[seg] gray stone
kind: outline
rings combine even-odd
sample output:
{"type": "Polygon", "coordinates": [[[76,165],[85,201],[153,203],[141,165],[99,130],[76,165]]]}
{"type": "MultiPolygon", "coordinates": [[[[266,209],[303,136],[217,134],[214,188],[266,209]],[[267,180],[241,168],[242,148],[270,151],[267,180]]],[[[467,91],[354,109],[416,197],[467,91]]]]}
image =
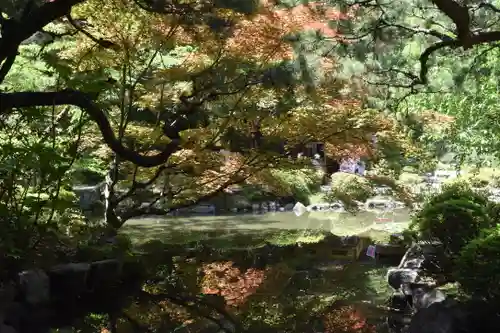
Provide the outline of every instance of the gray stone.
{"type": "Polygon", "coordinates": [[[453,307],[451,303],[445,301],[432,304],[428,307],[420,309],[413,317],[408,329],[408,333],[457,333],[462,332],[463,324],[462,318],[465,316],[455,307],[453,307]]]}
{"type": "Polygon", "coordinates": [[[405,268],[405,264],[409,261],[417,259],[422,260],[426,259],[425,258],[421,250],[420,246],[416,244],[414,244],[408,249],[401,260],[399,266],[398,264],[398,268],[405,268]]]}
{"type": "Polygon", "coordinates": [[[115,281],[119,279],[122,272],[122,264],[119,260],[114,259],[104,260],[91,263],[90,278],[88,284],[92,289],[99,285],[104,283],[109,282],[115,281]]]}
{"type": "Polygon", "coordinates": [[[446,294],[440,290],[431,287],[429,286],[424,285],[420,286],[412,286],[412,290],[413,306],[416,310],[426,308],[432,305],[432,304],[442,302],[446,300],[446,294]]]}
{"type": "Polygon", "coordinates": [[[28,304],[33,305],[37,305],[47,303],[50,299],[50,281],[48,275],[44,271],[40,270],[30,270],[19,273],[19,285],[25,300],[28,304]]]}
{"type": "Polygon", "coordinates": [[[425,261],[425,259],[419,258],[413,258],[415,259],[410,259],[403,263],[402,264],[400,268],[417,269],[418,269],[422,268],[423,264],[425,261]]]}
{"type": "MultiPolygon", "coordinates": [[[[57,294],[62,297],[66,294],[71,295],[76,295],[86,290],[87,280],[88,274],[90,270],[90,264],[86,263],[71,263],[69,264],[59,265],[54,267],[48,272],[50,276],[51,283],[55,286],[57,286],[57,294]]],[[[55,290],[52,292],[56,292],[55,290]]]]}
{"type": "Polygon", "coordinates": [[[388,303],[388,307],[394,310],[403,311],[404,311],[410,307],[408,306],[410,306],[408,297],[403,293],[401,292],[395,292],[389,299],[387,303],[388,303]]]}
{"type": "Polygon", "coordinates": [[[413,269],[405,268],[393,268],[388,270],[387,277],[387,281],[390,286],[397,290],[400,290],[404,284],[408,284],[417,282],[418,276],[418,271],[413,269]]]}
{"type": "Polygon", "coordinates": [[[87,186],[76,186],[72,188],[75,194],[79,196],[79,204],[82,209],[88,209],[92,208],[92,205],[100,201],[101,193],[101,185],[87,186]]]}

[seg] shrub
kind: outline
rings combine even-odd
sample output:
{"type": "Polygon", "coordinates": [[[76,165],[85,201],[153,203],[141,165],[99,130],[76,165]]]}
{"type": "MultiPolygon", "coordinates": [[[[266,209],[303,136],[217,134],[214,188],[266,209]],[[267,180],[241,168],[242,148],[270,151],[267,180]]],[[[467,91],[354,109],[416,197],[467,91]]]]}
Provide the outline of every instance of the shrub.
{"type": "Polygon", "coordinates": [[[487,212],[491,219],[493,225],[496,225],[500,223],[500,203],[490,202],[487,206],[487,212]]]}
{"type": "Polygon", "coordinates": [[[428,204],[432,205],[450,200],[462,199],[470,201],[478,204],[483,206],[487,205],[489,201],[486,194],[475,191],[472,190],[470,184],[461,180],[455,180],[452,182],[443,184],[441,191],[436,195],[430,197],[427,203],[428,204]]]}
{"type": "Polygon", "coordinates": [[[447,250],[452,254],[457,254],[468,242],[477,237],[482,229],[491,227],[492,223],[487,211],[488,200],[481,194],[476,193],[466,186],[460,183],[445,186],[441,193],[430,198],[419,213],[415,217],[411,226],[418,228],[422,236],[430,238],[436,238],[441,241],[447,250]]]}
{"type": "Polygon", "coordinates": [[[468,179],[468,181],[472,187],[479,188],[483,188],[488,186],[490,182],[487,178],[479,176],[473,176],[468,179]]]}
{"type": "Polygon", "coordinates": [[[272,183],[271,187],[273,192],[283,195],[288,195],[293,196],[296,201],[301,202],[305,205],[309,205],[309,196],[319,190],[321,184],[322,174],[313,169],[300,169],[296,170],[272,170],[268,184],[272,183]]]}
{"type": "Polygon", "coordinates": [[[342,200],[343,198],[347,198],[351,200],[355,200],[364,202],[375,194],[370,182],[365,178],[354,174],[339,172],[335,173],[331,176],[331,191],[324,197],[328,201],[334,201],[338,199],[342,200]]]}
{"type": "Polygon", "coordinates": [[[500,301],[500,226],[485,231],[482,236],[473,240],[463,248],[456,260],[454,272],[456,280],[459,282],[463,290],[470,294],[491,300],[500,301]]]}
{"type": "Polygon", "coordinates": [[[398,183],[403,184],[401,185],[412,186],[417,185],[423,183],[424,180],[423,177],[417,174],[406,173],[402,173],[398,181],[398,183]]]}

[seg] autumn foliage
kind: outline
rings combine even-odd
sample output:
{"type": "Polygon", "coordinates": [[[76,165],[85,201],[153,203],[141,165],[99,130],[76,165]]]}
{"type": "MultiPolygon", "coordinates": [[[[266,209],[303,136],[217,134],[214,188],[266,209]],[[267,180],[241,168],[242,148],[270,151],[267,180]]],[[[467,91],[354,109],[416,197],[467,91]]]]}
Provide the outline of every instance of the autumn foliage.
{"type": "Polygon", "coordinates": [[[275,1],[263,0],[261,12],[249,19],[243,19],[237,25],[234,33],[227,43],[230,52],[244,56],[251,56],[258,59],[264,56],[268,56],[272,59],[289,59],[293,57],[293,50],[290,44],[284,42],[285,37],[302,31],[313,30],[320,32],[324,37],[339,38],[337,31],[329,26],[329,20],[336,20],[347,19],[347,17],[334,9],[322,6],[319,2],[312,2],[307,5],[300,4],[290,9],[278,8],[274,2],[275,1]]]}
{"type": "Polygon", "coordinates": [[[323,316],[323,322],[325,329],[325,333],[375,333],[375,328],[371,325],[367,324],[366,320],[360,311],[359,311],[353,306],[343,306],[331,310],[323,316]]]}
{"type": "Polygon", "coordinates": [[[204,277],[201,285],[203,294],[213,294],[223,296],[228,306],[238,306],[244,304],[250,295],[254,294],[257,289],[265,279],[265,271],[251,268],[243,272],[238,268],[233,266],[233,262],[214,262],[203,266],[204,277]]]}
{"type": "Polygon", "coordinates": [[[265,298],[271,295],[278,295],[287,286],[284,282],[289,280],[294,271],[285,264],[279,264],[267,267],[264,269],[250,268],[243,270],[235,266],[233,262],[229,261],[225,262],[215,262],[203,265],[202,270],[205,273],[201,283],[201,289],[203,293],[223,296],[227,306],[241,308],[246,305],[250,298],[259,295],[265,298]]]}

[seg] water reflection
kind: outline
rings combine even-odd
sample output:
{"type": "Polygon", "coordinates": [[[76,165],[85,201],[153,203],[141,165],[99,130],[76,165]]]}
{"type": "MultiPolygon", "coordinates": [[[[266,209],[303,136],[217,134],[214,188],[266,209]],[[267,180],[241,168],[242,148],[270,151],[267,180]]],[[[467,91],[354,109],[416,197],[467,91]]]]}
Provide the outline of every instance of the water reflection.
{"type": "Polygon", "coordinates": [[[292,212],[272,212],[261,214],[235,214],[215,216],[158,217],[149,217],[128,221],[126,226],[144,226],[153,225],[157,228],[162,227],[172,230],[180,229],[201,230],[230,230],[277,229],[289,230],[312,229],[330,231],[336,234],[343,235],[360,233],[371,229],[380,230],[405,229],[410,219],[409,211],[405,209],[400,209],[390,212],[382,213],[361,211],[356,214],[329,212],[309,212],[298,217],[292,212]]]}
{"type": "MultiPolygon", "coordinates": [[[[325,230],[340,235],[366,234],[371,237],[373,233],[399,232],[407,226],[410,218],[408,210],[399,209],[385,214],[364,211],[356,214],[325,212],[309,212],[297,217],[293,212],[271,212],[263,214],[236,214],[217,216],[151,217],[129,221],[125,227],[135,236],[152,239],[169,240],[176,243],[182,243],[202,239],[212,239],[211,246],[238,248],[265,240],[277,241],[276,235],[291,234],[295,235],[307,234],[306,229],[325,230]]],[[[362,318],[354,324],[361,322],[375,328],[373,332],[382,333],[387,332],[385,321],[386,312],[383,306],[385,300],[392,291],[384,278],[388,268],[368,258],[363,258],[356,262],[336,260],[313,265],[309,257],[295,255],[282,262],[265,269],[270,269],[263,285],[250,296],[244,293],[239,296],[250,299],[253,311],[261,312],[269,316],[269,309],[276,309],[275,318],[285,315],[286,311],[299,311],[305,303],[311,305],[340,300],[349,306],[353,306],[362,318]],[[274,281],[270,277],[278,279],[274,281]]],[[[252,277],[254,282],[261,279],[259,267],[240,268],[242,277],[252,277]]],[[[214,290],[219,290],[220,278],[204,280],[204,292],[210,294],[214,290]],[[210,281],[218,284],[209,284],[210,281]]],[[[218,265],[229,271],[223,262],[207,262],[206,270],[218,265]]],[[[329,318],[334,325],[336,319],[343,320],[346,318],[329,318]]],[[[289,244],[289,239],[280,239],[289,244]]],[[[239,282],[233,276],[234,284],[239,282]]]]}

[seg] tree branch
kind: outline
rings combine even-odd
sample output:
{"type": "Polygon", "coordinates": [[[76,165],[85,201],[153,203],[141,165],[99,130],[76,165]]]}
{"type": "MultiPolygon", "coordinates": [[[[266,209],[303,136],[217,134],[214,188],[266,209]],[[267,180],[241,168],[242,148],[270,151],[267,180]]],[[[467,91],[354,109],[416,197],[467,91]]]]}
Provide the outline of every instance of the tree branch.
{"type": "Polygon", "coordinates": [[[232,185],[237,184],[243,181],[240,179],[231,179],[221,185],[218,189],[207,194],[199,197],[194,200],[186,202],[182,204],[176,205],[167,209],[157,208],[151,206],[162,197],[160,197],[151,204],[150,204],[145,207],[139,207],[128,212],[120,217],[120,220],[124,223],[129,220],[133,218],[142,216],[147,215],[165,215],[177,209],[180,209],[190,207],[199,203],[213,198],[224,191],[227,188],[232,185]]]}
{"type": "Polygon", "coordinates": [[[462,42],[462,46],[466,49],[470,48],[473,45],[469,45],[471,36],[470,27],[471,20],[470,16],[469,11],[466,5],[459,4],[458,2],[451,0],[431,0],[437,8],[451,19],[454,23],[456,27],[457,34],[457,38],[462,42]]]}
{"type": "Polygon", "coordinates": [[[2,63],[16,51],[21,43],[30,37],[38,31],[41,31],[44,26],[55,20],[64,16],[70,12],[72,7],[86,0],[55,0],[51,2],[45,2],[39,7],[30,8],[30,11],[25,14],[19,22],[13,19],[5,19],[2,25],[2,35],[0,39],[0,63],[2,63]]]}
{"type": "MultiPolygon", "coordinates": [[[[154,167],[165,163],[173,153],[179,149],[180,141],[174,139],[169,143],[165,145],[164,150],[155,155],[149,156],[142,155],[126,147],[117,139],[105,114],[92,100],[89,95],[78,91],[70,90],[55,92],[28,92],[0,93],[0,114],[5,111],[14,108],[19,108],[37,106],[72,105],[79,107],[87,113],[93,121],[97,124],[105,142],[115,153],[124,159],[130,161],[139,166],[146,167],[154,167]]],[[[179,127],[179,131],[184,130],[179,127]]]]}
{"type": "Polygon", "coordinates": [[[67,14],[66,17],[68,21],[75,29],[83,34],[97,44],[102,47],[108,49],[115,49],[119,46],[109,40],[105,40],[101,38],[97,38],[95,37],[84,29],[75,21],[71,15],[72,14],[67,14]]]}

